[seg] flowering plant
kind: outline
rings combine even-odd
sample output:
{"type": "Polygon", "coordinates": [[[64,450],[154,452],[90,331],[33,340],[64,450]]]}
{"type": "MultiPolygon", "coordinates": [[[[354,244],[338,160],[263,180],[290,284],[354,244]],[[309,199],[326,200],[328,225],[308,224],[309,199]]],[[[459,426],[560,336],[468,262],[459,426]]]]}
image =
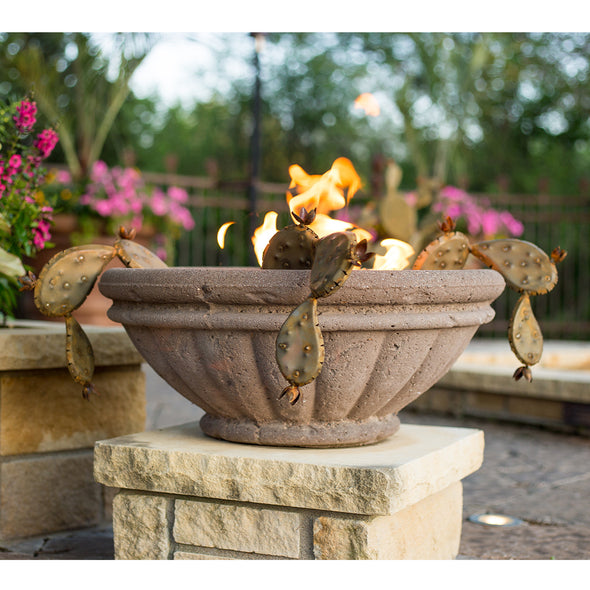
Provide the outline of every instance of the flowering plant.
{"type": "Polygon", "coordinates": [[[51,154],[58,140],[58,136],[54,129],[45,129],[35,136],[32,131],[36,123],[37,104],[27,98],[18,102],[0,106],[0,314],[9,315],[14,310],[19,286],[17,278],[26,272],[21,260],[25,256],[30,257],[48,245],[53,209],[46,201],[40,187],[44,184],[46,172],[41,163],[51,154]]]}
{"type": "MultiPolygon", "coordinates": [[[[501,235],[519,237],[524,231],[524,226],[507,211],[493,209],[488,199],[481,198],[477,199],[465,191],[453,186],[445,186],[440,190],[437,200],[432,205],[432,210],[442,214],[443,219],[449,216],[460,223],[464,223],[469,234],[473,236],[480,236],[484,239],[492,239],[501,235]]],[[[406,194],[406,200],[411,204],[415,197],[415,193],[406,194]]]]}
{"type": "MultiPolygon", "coordinates": [[[[121,225],[143,231],[151,238],[150,247],[154,249],[157,255],[165,261],[173,258],[174,242],[179,238],[182,231],[192,229],[195,224],[191,214],[187,207],[188,195],[184,189],[170,185],[166,191],[146,183],[139,170],[135,168],[108,167],[103,161],[96,161],[92,167],[89,180],[79,195],[75,198],[69,188],[60,190],[61,204],[57,206],[62,210],[76,213],[81,230],[74,241],[82,242],[101,232],[101,228],[113,236],[121,225]]],[[[72,181],[67,172],[56,172],[55,181],[66,185],[72,181]]]]}

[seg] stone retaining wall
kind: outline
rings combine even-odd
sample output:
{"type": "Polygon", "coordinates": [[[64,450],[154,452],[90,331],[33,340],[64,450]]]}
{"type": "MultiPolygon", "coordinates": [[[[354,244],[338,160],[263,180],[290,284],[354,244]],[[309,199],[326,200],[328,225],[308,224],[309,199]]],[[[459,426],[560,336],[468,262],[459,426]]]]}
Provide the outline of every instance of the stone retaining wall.
{"type": "Polygon", "coordinates": [[[0,329],[0,541],[92,526],[111,519],[112,490],[107,490],[93,481],[93,447],[96,440],[143,430],[145,426],[145,377],[140,365],[142,360],[122,328],[85,327],[94,348],[96,359],[95,385],[100,394],[87,401],[82,398],[80,385],[74,383],[65,367],[65,326],[59,323],[47,322],[17,322],[13,327],[0,329]]]}
{"type": "Polygon", "coordinates": [[[511,352],[508,344],[503,341],[474,340],[448,373],[438,383],[407,407],[406,411],[445,413],[457,416],[472,416],[538,425],[562,431],[573,432],[584,435],[590,435],[590,343],[552,341],[545,344],[543,358],[539,366],[532,367],[533,380],[530,384],[524,378],[517,382],[511,377],[519,362],[511,352]]]}

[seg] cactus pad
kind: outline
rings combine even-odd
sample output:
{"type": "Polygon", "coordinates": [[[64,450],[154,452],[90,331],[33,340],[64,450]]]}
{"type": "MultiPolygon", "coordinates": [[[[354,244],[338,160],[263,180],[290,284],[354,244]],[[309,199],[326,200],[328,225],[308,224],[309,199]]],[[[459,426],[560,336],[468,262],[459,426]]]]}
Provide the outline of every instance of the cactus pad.
{"type": "Polygon", "coordinates": [[[505,279],[508,286],[517,291],[524,292],[534,295],[547,293],[556,285],[558,278],[557,270],[555,264],[544,251],[534,244],[516,239],[501,239],[481,242],[472,245],[471,250],[472,254],[481,260],[487,265],[500,273],[505,279]]]}
{"type": "Polygon", "coordinates": [[[355,250],[357,245],[356,236],[351,232],[344,231],[330,234],[319,240],[316,245],[315,257],[311,273],[311,287],[312,295],[318,298],[330,295],[344,283],[357,261],[355,250]]]}
{"type": "Polygon", "coordinates": [[[292,224],[284,228],[278,232],[272,237],[263,254],[263,259],[262,268],[269,269],[307,269],[311,268],[314,257],[314,246],[318,239],[317,234],[307,226],[302,224],[292,224]]]}
{"type": "Polygon", "coordinates": [[[75,318],[68,314],[66,317],[66,357],[68,369],[73,379],[84,386],[83,395],[87,400],[90,393],[95,392],[94,387],[91,382],[94,372],[95,363],[93,350],[90,342],[87,336],[75,318]]]}
{"type": "Polygon", "coordinates": [[[65,316],[80,306],[92,289],[98,277],[107,265],[115,256],[115,248],[103,245],[89,245],[69,248],[55,255],[43,268],[35,285],[34,298],[37,308],[44,314],[51,317],[65,316]]]}
{"type": "Polygon", "coordinates": [[[295,403],[299,396],[298,386],[304,385],[314,380],[320,372],[324,359],[324,345],[318,322],[317,303],[316,298],[309,298],[292,311],[280,329],[276,342],[276,359],[281,372],[290,384],[282,393],[280,397],[289,391],[291,395],[290,404],[295,403]]]}
{"type": "Polygon", "coordinates": [[[393,193],[385,196],[381,201],[379,205],[379,216],[380,222],[387,235],[403,241],[410,242],[417,228],[417,213],[415,208],[409,205],[401,194],[393,193]]]}
{"type": "Polygon", "coordinates": [[[116,254],[127,267],[134,268],[166,268],[167,264],[156,255],[148,249],[139,244],[128,239],[120,238],[115,244],[116,254]]]}
{"type": "Polygon", "coordinates": [[[470,252],[470,246],[467,238],[462,232],[449,232],[442,235],[430,243],[419,255],[415,261],[412,268],[415,270],[459,270],[463,268],[470,252]]]}
{"type": "Polygon", "coordinates": [[[528,366],[538,363],[542,356],[543,344],[543,338],[540,327],[533,313],[529,295],[525,292],[519,299],[514,309],[510,323],[508,334],[509,340],[512,350],[519,360],[528,366]]]}

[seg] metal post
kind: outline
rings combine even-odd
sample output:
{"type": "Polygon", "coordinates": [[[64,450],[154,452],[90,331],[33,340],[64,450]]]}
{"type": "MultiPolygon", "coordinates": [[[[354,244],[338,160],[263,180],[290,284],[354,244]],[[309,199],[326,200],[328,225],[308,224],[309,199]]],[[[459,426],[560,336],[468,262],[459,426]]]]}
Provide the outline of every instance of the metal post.
{"type": "MultiPolygon", "coordinates": [[[[253,119],[254,125],[251,140],[251,156],[250,175],[248,189],[248,193],[250,228],[250,237],[258,226],[257,209],[258,185],[260,170],[261,149],[260,132],[260,118],[261,88],[259,55],[261,51],[264,34],[260,33],[250,33],[255,40],[255,49],[253,62],[255,69],[255,80],[253,102],[253,119]]],[[[257,260],[253,248],[250,246],[249,255],[249,261],[250,265],[257,266],[257,260]]]]}

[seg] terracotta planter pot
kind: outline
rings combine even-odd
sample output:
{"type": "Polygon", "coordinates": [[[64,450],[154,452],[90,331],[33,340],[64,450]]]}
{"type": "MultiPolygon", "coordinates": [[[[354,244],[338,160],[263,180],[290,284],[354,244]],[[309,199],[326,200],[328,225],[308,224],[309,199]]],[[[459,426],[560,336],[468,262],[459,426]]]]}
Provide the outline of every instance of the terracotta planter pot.
{"type": "Polygon", "coordinates": [[[293,406],[279,395],[286,385],[275,360],[275,340],[280,327],[292,309],[309,295],[309,271],[213,268],[117,269],[106,271],[100,282],[100,291],[115,302],[107,314],[112,320],[122,323],[143,357],[172,387],[207,412],[200,424],[207,435],[237,442],[285,446],[332,447],[371,444],[392,435],[399,427],[397,413],[429,388],[448,371],[481,324],[489,322],[495,315],[489,304],[504,290],[504,279],[492,270],[448,271],[354,271],[342,288],[333,295],[319,300],[319,321],[325,344],[325,361],[321,374],[314,382],[301,388],[303,398],[293,406]]]}

